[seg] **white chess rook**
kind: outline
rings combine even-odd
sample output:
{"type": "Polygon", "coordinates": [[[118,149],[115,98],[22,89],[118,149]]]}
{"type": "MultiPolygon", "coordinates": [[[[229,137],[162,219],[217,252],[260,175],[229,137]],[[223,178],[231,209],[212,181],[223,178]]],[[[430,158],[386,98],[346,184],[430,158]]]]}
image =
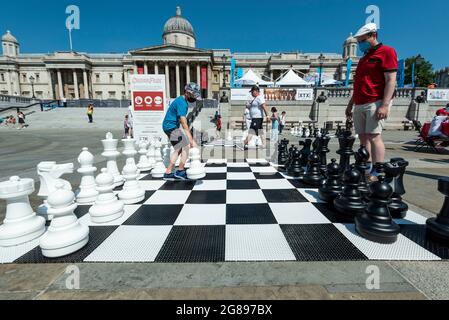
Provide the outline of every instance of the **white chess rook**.
{"type": "Polygon", "coordinates": [[[153,178],[162,178],[166,172],[166,168],[163,161],[161,150],[162,144],[160,140],[155,141],[155,165],[152,171],[151,172],[153,178]]]}
{"type": "Polygon", "coordinates": [[[75,194],[71,191],[65,190],[63,184],[59,182],[56,186],[56,191],[48,197],[48,202],[50,206],[49,212],[54,217],[48,229],[40,240],[40,246],[42,253],[45,257],[54,258],[68,255],[77,251],[84,247],[88,243],[89,237],[89,229],[86,225],[81,225],[73,211],[78,207],[75,201],[75,194]]]}
{"type": "Polygon", "coordinates": [[[205,177],[206,174],[205,169],[203,165],[200,160],[201,156],[200,155],[200,150],[197,148],[191,148],[189,152],[190,163],[190,167],[187,171],[187,175],[188,179],[195,180],[201,179],[205,177]]]}
{"type": "Polygon", "coordinates": [[[114,177],[110,174],[106,168],[103,168],[100,174],[96,177],[97,190],[99,194],[94,205],[90,208],[89,212],[92,222],[99,224],[109,222],[115,220],[119,218],[123,215],[124,211],[124,203],[121,201],[119,201],[113,191],[114,187],[114,177]]]}
{"type": "Polygon", "coordinates": [[[37,210],[37,214],[44,217],[48,221],[52,219],[52,216],[48,214],[47,197],[56,190],[55,186],[57,182],[62,182],[64,185],[64,189],[69,190],[73,190],[69,182],[60,178],[62,176],[65,174],[69,174],[73,173],[74,169],[73,163],[61,164],[57,164],[53,161],[46,161],[38,164],[37,168],[37,172],[40,179],[40,188],[37,196],[44,198],[43,203],[37,210]]]}
{"type": "Polygon", "coordinates": [[[34,192],[34,179],[21,179],[17,176],[13,176],[7,181],[0,183],[0,199],[6,200],[6,215],[2,225],[0,225],[0,247],[16,246],[36,239],[42,235],[45,231],[45,218],[36,215],[30,205],[28,196],[34,192]]]}
{"type": "Polygon", "coordinates": [[[151,170],[151,167],[148,161],[148,159],[146,155],[147,153],[146,145],[147,147],[147,145],[145,141],[141,141],[139,144],[139,150],[138,152],[140,156],[137,166],[141,173],[142,172],[147,172],[151,170]]]}
{"type": "Polygon", "coordinates": [[[145,190],[141,188],[137,179],[139,175],[139,172],[135,164],[134,159],[130,158],[126,160],[126,165],[124,166],[122,174],[125,179],[125,184],[124,182],[123,190],[119,192],[119,199],[125,204],[135,204],[140,202],[144,200],[145,194],[145,190]]]}
{"type": "Polygon", "coordinates": [[[106,139],[101,141],[104,147],[104,151],[101,155],[107,159],[107,169],[110,174],[114,177],[114,187],[117,187],[123,185],[124,181],[123,177],[121,176],[117,166],[116,158],[121,154],[117,150],[118,140],[113,138],[113,134],[109,132],[106,135],[106,139]]]}
{"type": "Polygon", "coordinates": [[[83,148],[78,158],[78,163],[80,164],[80,168],[76,171],[82,175],[81,181],[79,189],[76,193],[76,200],[78,204],[83,205],[92,205],[95,201],[98,195],[98,191],[96,190],[96,186],[94,174],[97,168],[93,166],[94,161],[94,157],[88,150],[88,148],[83,148]]]}

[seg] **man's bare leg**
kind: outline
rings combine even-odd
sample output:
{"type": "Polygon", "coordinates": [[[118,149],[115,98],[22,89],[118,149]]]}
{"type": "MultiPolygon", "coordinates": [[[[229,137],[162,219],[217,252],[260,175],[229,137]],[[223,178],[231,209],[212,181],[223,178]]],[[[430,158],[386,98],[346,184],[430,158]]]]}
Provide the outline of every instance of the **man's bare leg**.
{"type": "Polygon", "coordinates": [[[182,148],[180,154],[181,157],[179,167],[179,171],[181,171],[185,170],[185,165],[188,158],[189,146],[182,148]]]}
{"type": "Polygon", "coordinates": [[[379,134],[370,134],[368,137],[371,145],[372,155],[372,160],[374,164],[377,163],[383,163],[385,160],[385,146],[381,135],[379,134]]]}
{"type": "Polygon", "coordinates": [[[166,173],[168,174],[172,173],[173,169],[175,168],[176,162],[179,156],[182,155],[182,149],[179,150],[174,152],[173,152],[170,157],[170,162],[167,168],[166,173]]]}

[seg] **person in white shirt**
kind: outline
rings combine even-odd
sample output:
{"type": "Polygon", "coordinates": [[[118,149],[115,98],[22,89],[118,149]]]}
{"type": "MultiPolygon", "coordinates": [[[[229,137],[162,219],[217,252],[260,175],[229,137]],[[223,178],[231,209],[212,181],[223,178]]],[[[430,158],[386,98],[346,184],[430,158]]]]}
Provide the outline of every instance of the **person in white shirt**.
{"type": "Polygon", "coordinates": [[[268,123],[270,119],[267,109],[266,103],[264,97],[260,95],[260,88],[257,86],[253,86],[250,92],[251,92],[252,98],[248,101],[247,105],[251,118],[251,123],[249,133],[247,137],[244,142],[244,148],[247,149],[248,144],[252,139],[255,134],[261,138],[262,142],[262,147],[265,148],[266,144],[265,135],[263,127],[264,114],[268,123]]]}
{"type": "Polygon", "coordinates": [[[133,126],[133,108],[131,103],[128,108],[128,121],[129,131],[129,135],[132,139],[134,137],[133,126]]]}
{"type": "Polygon", "coordinates": [[[282,134],[282,132],[286,124],[286,113],[284,110],[281,114],[280,118],[279,133],[280,134],[282,134]]]}

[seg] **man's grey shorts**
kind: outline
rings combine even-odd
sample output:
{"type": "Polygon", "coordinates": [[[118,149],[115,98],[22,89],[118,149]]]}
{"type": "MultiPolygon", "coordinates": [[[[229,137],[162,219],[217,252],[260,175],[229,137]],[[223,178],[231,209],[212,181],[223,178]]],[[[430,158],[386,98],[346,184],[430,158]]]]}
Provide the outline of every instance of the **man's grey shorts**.
{"type": "Polygon", "coordinates": [[[382,101],[377,101],[377,102],[354,106],[353,115],[354,127],[356,134],[381,134],[384,128],[385,122],[386,119],[378,120],[376,112],[378,108],[382,105],[382,101]]]}
{"type": "Polygon", "coordinates": [[[168,131],[164,131],[167,136],[174,149],[178,151],[179,150],[188,146],[189,145],[189,141],[186,135],[182,129],[181,128],[177,128],[168,131]]]}

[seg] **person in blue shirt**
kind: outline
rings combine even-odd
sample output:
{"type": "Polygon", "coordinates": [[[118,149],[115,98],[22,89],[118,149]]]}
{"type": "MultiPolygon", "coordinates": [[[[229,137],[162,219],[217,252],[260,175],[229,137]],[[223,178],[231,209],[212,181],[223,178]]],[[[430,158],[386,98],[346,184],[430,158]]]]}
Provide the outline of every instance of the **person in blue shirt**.
{"type": "Polygon", "coordinates": [[[193,82],[187,84],[184,91],[184,94],[173,101],[168,109],[162,125],[163,129],[171,144],[174,148],[174,152],[170,155],[170,163],[164,176],[164,180],[173,180],[177,179],[186,181],[187,177],[185,166],[188,156],[189,148],[196,148],[198,147],[192,136],[187,122],[188,104],[196,102],[201,95],[199,86],[193,82]],[[181,157],[178,169],[173,173],[178,157],[181,157]]]}

